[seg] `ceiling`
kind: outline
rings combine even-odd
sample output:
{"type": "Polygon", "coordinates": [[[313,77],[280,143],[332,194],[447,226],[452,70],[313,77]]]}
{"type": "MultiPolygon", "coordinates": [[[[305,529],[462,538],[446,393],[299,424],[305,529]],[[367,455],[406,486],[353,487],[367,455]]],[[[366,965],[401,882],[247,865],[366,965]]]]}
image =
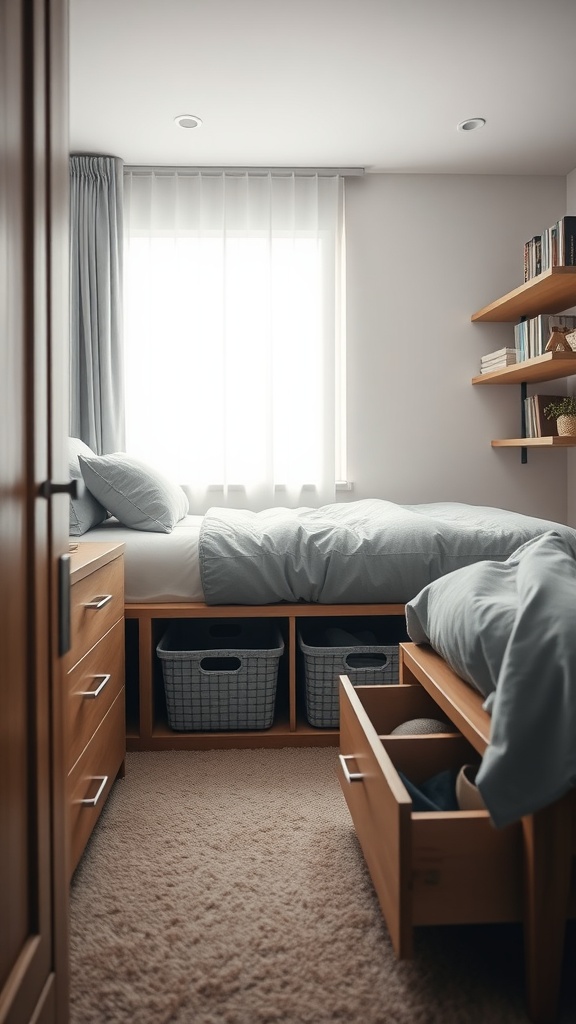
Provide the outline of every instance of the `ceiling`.
{"type": "Polygon", "coordinates": [[[118,155],[128,164],[215,166],[361,167],[369,171],[431,173],[566,174],[576,167],[576,0],[70,0],[70,151],[118,155]],[[486,125],[475,132],[457,131],[458,122],[473,117],[485,117],[486,125]],[[202,127],[184,130],[173,119],[182,113],[200,116],[202,127]]]}

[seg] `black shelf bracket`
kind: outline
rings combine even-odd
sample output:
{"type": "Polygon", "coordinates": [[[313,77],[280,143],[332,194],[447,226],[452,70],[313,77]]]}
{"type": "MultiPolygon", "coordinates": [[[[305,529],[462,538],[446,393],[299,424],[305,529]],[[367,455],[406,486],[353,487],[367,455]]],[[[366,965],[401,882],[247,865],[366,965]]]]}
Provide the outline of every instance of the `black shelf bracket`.
{"type": "MultiPolygon", "coordinates": [[[[521,432],[520,436],[524,439],[527,435],[526,428],[526,408],[527,386],[526,381],[522,381],[520,385],[521,415],[521,432]]],[[[521,454],[521,464],[527,464],[527,446],[522,446],[520,450],[521,454]]],[[[523,314],[520,318],[521,322],[527,321],[527,316],[523,314]]]]}

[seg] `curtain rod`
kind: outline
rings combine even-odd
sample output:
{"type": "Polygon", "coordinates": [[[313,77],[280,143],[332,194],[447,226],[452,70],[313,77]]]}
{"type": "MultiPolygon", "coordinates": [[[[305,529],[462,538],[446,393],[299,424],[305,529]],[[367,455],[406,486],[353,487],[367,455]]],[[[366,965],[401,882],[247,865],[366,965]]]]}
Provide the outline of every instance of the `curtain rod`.
{"type": "Polygon", "coordinates": [[[227,166],[216,167],[210,166],[203,166],[131,165],[125,164],[124,170],[134,173],[148,173],[152,172],[172,174],[177,173],[183,174],[190,173],[221,174],[225,173],[238,174],[291,174],[298,176],[316,175],[321,176],[362,176],[365,172],[363,168],[292,167],[269,167],[249,166],[245,167],[227,166]]]}

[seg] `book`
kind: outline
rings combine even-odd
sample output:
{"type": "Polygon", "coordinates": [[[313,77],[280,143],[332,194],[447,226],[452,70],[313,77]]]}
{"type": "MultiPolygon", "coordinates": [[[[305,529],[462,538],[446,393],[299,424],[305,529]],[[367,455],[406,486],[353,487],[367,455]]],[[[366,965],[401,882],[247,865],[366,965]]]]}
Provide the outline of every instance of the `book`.
{"type": "Polygon", "coordinates": [[[506,347],[487,354],[481,357],[482,362],[491,360],[498,357],[507,356],[516,356],[516,348],[506,347]]]}
{"type": "Polygon", "coordinates": [[[533,236],[524,246],[523,280],[526,282],[551,267],[564,266],[576,266],[576,215],[566,215],[540,234],[533,236]]]}
{"type": "Polygon", "coordinates": [[[527,331],[528,321],[525,320],[515,325],[514,330],[515,345],[518,361],[524,361],[528,356],[527,331]]]}
{"type": "Polygon", "coordinates": [[[499,356],[487,359],[481,359],[481,366],[487,366],[496,364],[503,365],[508,365],[516,362],[516,354],[514,351],[512,354],[499,356]]]}
{"type": "Polygon", "coordinates": [[[496,362],[491,364],[481,365],[480,370],[480,374],[486,374],[505,367],[513,365],[515,361],[509,362],[504,361],[502,362],[496,362]]]}
{"type": "Polygon", "coordinates": [[[524,246],[524,280],[526,281],[541,273],[542,269],[541,251],[542,235],[540,234],[532,237],[524,246]]]}
{"type": "Polygon", "coordinates": [[[567,215],[557,222],[558,232],[558,251],[557,256],[559,262],[555,265],[564,266],[576,266],[576,215],[567,215]]]}
{"type": "MultiPolygon", "coordinates": [[[[557,436],[557,427],[555,418],[549,419],[545,416],[544,410],[550,403],[562,400],[566,396],[561,396],[546,394],[538,394],[530,396],[527,400],[531,406],[531,412],[530,416],[533,433],[527,435],[536,437],[557,436]]],[[[527,432],[528,430],[528,420],[527,422],[527,432]]]]}
{"type": "Polygon", "coordinates": [[[524,400],[524,432],[523,436],[531,438],[535,436],[534,413],[534,405],[532,401],[532,396],[527,396],[524,400]]]}
{"type": "Polygon", "coordinates": [[[504,348],[481,357],[480,372],[485,373],[513,364],[517,361],[517,354],[515,348],[504,348]]]}

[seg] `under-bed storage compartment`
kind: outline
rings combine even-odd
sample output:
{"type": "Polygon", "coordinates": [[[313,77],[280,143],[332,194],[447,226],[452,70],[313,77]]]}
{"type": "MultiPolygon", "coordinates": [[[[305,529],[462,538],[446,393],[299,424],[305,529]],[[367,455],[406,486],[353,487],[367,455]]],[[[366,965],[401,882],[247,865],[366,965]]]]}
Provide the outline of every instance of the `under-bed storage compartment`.
{"type": "Polygon", "coordinates": [[[354,686],[364,685],[397,684],[399,680],[399,642],[406,638],[404,617],[391,616],[371,619],[362,617],[333,619],[301,620],[298,625],[298,644],[302,657],[302,671],[307,722],[312,726],[322,728],[338,728],[340,715],[339,696],[339,676],[344,673],[354,686]]]}
{"type": "Polygon", "coordinates": [[[248,619],[183,620],[171,622],[155,649],[162,664],[168,721],[171,728],[177,730],[239,730],[266,729],[273,725],[279,662],[284,649],[284,643],[277,625],[271,621],[248,619]]]}
{"type": "Polygon", "coordinates": [[[447,724],[447,732],[425,735],[389,736],[393,729],[412,718],[443,718],[433,699],[418,685],[353,687],[345,676],[340,681],[341,714],[339,778],[397,955],[402,958],[412,954],[414,926],[421,925],[519,921],[522,917],[522,874],[521,825],[516,825],[500,830],[494,828],[486,811],[414,811],[410,796],[401,779],[399,771],[417,785],[439,772],[478,762],[479,756],[469,742],[447,724]]]}

